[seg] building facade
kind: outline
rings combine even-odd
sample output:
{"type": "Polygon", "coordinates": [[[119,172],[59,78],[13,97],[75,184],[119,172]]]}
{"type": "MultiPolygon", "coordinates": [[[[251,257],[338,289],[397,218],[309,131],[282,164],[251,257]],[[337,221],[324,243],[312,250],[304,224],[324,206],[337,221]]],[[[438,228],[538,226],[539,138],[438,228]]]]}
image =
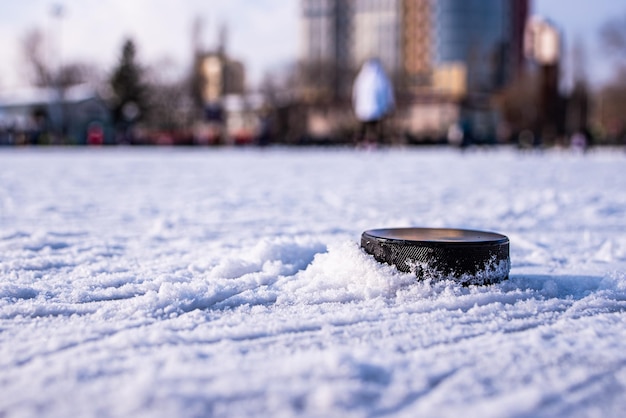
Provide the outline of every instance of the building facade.
{"type": "Polygon", "coordinates": [[[243,94],[245,89],[245,72],[243,64],[240,62],[229,58],[224,54],[220,52],[216,53],[207,53],[200,56],[201,96],[205,104],[209,104],[218,102],[225,96],[229,94],[243,94]]]}
{"type": "Polygon", "coordinates": [[[354,78],[360,67],[367,59],[376,58],[380,61],[394,84],[397,107],[394,116],[396,127],[417,137],[441,138],[446,136],[451,126],[458,125],[468,126],[477,141],[494,141],[497,135],[499,116],[492,107],[492,97],[520,76],[526,66],[523,48],[524,34],[530,0],[301,0],[301,20],[302,36],[300,61],[308,76],[304,78],[305,103],[334,103],[337,108],[349,98],[354,78]]]}
{"type": "Polygon", "coordinates": [[[358,66],[370,58],[378,58],[388,72],[394,73],[399,69],[401,61],[401,17],[400,8],[401,0],[370,0],[366,1],[353,1],[353,22],[352,63],[358,66]]]}
{"type": "Polygon", "coordinates": [[[513,0],[504,1],[500,0],[435,0],[433,4],[434,39],[435,43],[434,68],[445,68],[451,64],[464,66],[466,70],[468,92],[491,92],[502,87],[512,80],[523,68],[523,57],[522,53],[523,29],[528,10],[527,1],[513,0]]]}
{"type": "Polygon", "coordinates": [[[404,0],[402,1],[401,52],[403,69],[408,86],[424,86],[429,84],[433,61],[434,45],[433,40],[431,11],[432,9],[430,0],[416,0],[410,1],[404,0]]]}
{"type": "Polygon", "coordinates": [[[523,68],[523,54],[522,49],[524,25],[528,11],[528,0],[302,0],[301,26],[302,32],[301,62],[322,63],[335,69],[356,71],[364,61],[370,58],[378,58],[389,74],[419,91],[430,88],[444,93],[448,90],[461,95],[472,91],[491,92],[505,85],[523,68]],[[449,81],[453,86],[447,89],[440,84],[449,81]]]}
{"type": "Polygon", "coordinates": [[[0,145],[61,145],[110,144],[114,143],[114,136],[112,115],[106,103],[96,88],[87,84],[81,84],[68,87],[61,92],[54,88],[28,88],[0,94],[0,145]],[[97,141],[92,140],[96,131],[98,137],[97,141]]]}

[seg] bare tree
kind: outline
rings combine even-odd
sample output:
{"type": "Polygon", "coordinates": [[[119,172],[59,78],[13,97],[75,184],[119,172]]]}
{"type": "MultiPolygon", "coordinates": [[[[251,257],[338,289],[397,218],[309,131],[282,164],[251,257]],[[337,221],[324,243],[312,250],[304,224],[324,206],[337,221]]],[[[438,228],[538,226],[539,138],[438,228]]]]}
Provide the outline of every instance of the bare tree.
{"type": "Polygon", "coordinates": [[[30,83],[38,87],[51,86],[53,79],[52,73],[46,60],[46,52],[45,37],[42,31],[37,28],[32,28],[22,37],[22,52],[26,70],[30,83]]]}
{"type": "Polygon", "coordinates": [[[187,85],[189,94],[192,100],[193,110],[196,118],[199,118],[202,114],[204,103],[202,92],[204,85],[201,66],[202,64],[202,54],[206,51],[202,40],[204,29],[204,22],[202,18],[197,15],[192,23],[191,32],[192,62],[192,67],[189,73],[187,85]]]}
{"type": "Polygon", "coordinates": [[[607,22],[600,31],[600,36],[604,47],[617,62],[614,78],[599,91],[595,99],[597,106],[595,117],[601,129],[609,142],[626,143],[626,14],[607,22]]]}
{"type": "Polygon", "coordinates": [[[580,38],[575,38],[572,48],[572,59],[571,63],[573,67],[573,81],[575,85],[580,84],[587,84],[587,54],[586,50],[585,45],[580,38]]]}
{"type": "Polygon", "coordinates": [[[617,53],[616,56],[621,57],[623,61],[626,61],[626,13],[622,16],[609,21],[601,28],[600,35],[605,48],[609,51],[617,53]]]}
{"type": "Polygon", "coordinates": [[[94,65],[84,62],[69,62],[55,70],[50,64],[46,55],[50,55],[47,49],[46,39],[42,31],[36,27],[26,32],[22,39],[22,52],[28,79],[31,84],[38,87],[46,87],[55,86],[64,88],[77,84],[88,82],[97,83],[100,79],[100,73],[94,65]]]}
{"type": "Polygon", "coordinates": [[[72,62],[63,66],[55,77],[56,82],[60,86],[64,88],[74,85],[84,83],[93,83],[95,84],[100,82],[102,77],[101,72],[93,65],[89,63],[79,62],[72,62]]]}
{"type": "Polygon", "coordinates": [[[537,123],[539,104],[539,81],[536,75],[529,75],[520,78],[510,85],[500,93],[497,100],[497,104],[505,120],[511,128],[513,132],[519,132],[528,129],[533,129],[537,123]]]}
{"type": "Polygon", "coordinates": [[[146,85],[146,96],[147,106],[150,110],[144,122],[146,126],[152,129],[163,130],[183,130],[189,127],[191,123],[193,108],[192,99],[187,88],[187,81],[185,78],[173,77],[172,73],[175,66],[173,61],[168,58],[164,58],[147,68],[145,73],[146,85]]]}
{"type": "Polygon", "coordinates": [[[305,89],[307,100],[314,103],[323,102],[327,102],[335,100],[337,95],[337,91],[335,87],[337,76],[336,65],[331,61],[308,61],[299,63],[299,84],[305,89]]]}

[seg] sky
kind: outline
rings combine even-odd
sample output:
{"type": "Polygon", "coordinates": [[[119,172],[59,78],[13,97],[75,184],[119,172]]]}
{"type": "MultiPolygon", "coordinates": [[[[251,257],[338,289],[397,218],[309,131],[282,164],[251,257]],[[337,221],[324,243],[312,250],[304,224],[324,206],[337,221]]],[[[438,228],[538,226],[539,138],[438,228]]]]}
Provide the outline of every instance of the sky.
{"type": "Polygon", "coordinates": [[[583,45],[588,67],[585,72],[593,85],[597,86],[610,80],[614,74],[615,61],[601,45],[599,32],[602,26],[609,20],[626,17],[626,0],[534,0],[534,14],[547,18],[551,21],[560,29],[564,36],[564,47],[566,54],[563,64],[565,83],[571,83],[572,69],[569,52],[574,44],[578,42],[583,45]]]}
{"type": "MultiPolygon", "coordinates": [[[[299,46],[299,0],[40,0],[0,1],[0,90],[26,85],[29,81],[20,67],[23,60],[20,44],[25,33],[31,28],[39,28],[51,34],[50,62],[91,61],[104,71],[112,69],[118,58],[124,39],[131,36],[137,44],[140,58],[143,63],[162,70],[164,74],[179,74],[189,65],[191,54],[191,29],[193,20],[198,17],[204,22],[203,41],[205,47],[211,48],[216,45],[218,28],[222,25],[228,26],[228,49],[234,58],[242,60],[247,68],[249,84],[256,85],[266,72],[279,70],[296,60],[299,46]],[[52,8],[58,4],[63,5],[64,11],[62,18],[53,17],[52,8]]],[[[598,29],[609,19],[626,13],[626,0],[534,0],[534,11],[552,20],[564,32],[566,49],[576,38],[585,44],[589,61],[588,74],[593,83],[599,84],[610,78],[612,67],[598,43],[598,29]]]]}
{"type": "MultiPolygon", "coordinates": [[[[203,41],[205,47],[212,48],[216,45],[218,28],[225,24],[228,28],[228,48],[234,58],[242,60],[247,67],[251,81],[258,81],[265,72],[285,65],[296,56],[298,45],[298,2],[290,0],[67,0],[23,0],[19,1],[0,0],[0,60],[0,87],[23,84],[27,81],[17,68],[23,60],[19,41],[29,29],[38,27],[50,33],[61,33],[61,58],[63,62],[78,61],[93,61],[102,69],[111,69],[118,59],[124,40],[131,36],[137,44],[140,61],[156,67],[168,62],[180,71],[189,65],[192,54],[192,24],[197,17],[201,18],[204,24],[203,41]],[[62,19],[53,18],[52,9],[55,4],[63,4],[65,12],[62,19]]],[[[55,34],[54,47],[58,49],[59,39],[55,34]]],[[[57,53],[51,60],[58,59],[57,53]]]]}

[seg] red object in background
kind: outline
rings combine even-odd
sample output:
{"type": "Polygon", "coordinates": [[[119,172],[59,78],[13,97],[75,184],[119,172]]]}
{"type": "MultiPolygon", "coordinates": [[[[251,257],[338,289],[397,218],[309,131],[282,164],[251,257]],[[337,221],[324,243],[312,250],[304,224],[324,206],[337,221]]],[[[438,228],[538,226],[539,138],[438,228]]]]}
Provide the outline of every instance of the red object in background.
{"type": "Polygon", "coordinates": [[[93,123],[89,125],[87,132],[87,145],[98,146],[103,145],[104,141],[104,131],[102,125],[99,123],[93,123]]]}

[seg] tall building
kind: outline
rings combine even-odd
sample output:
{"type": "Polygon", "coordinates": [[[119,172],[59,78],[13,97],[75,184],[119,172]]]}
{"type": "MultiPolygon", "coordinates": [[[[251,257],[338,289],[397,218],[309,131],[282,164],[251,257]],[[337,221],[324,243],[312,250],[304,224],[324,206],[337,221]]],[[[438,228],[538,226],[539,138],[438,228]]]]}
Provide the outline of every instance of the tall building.
{"type": "Polygon", "coordinates": [[[352,60],[353,64],[359,65],[369,58],[378,58],[389,73],[394,73],[399,69],[401,60],[401,19],[400,0],[376,0],[360,1],[353,1],[353,13],[352,60]]]}
{"type": "Polygon", "coordinates": [[[471,92],[490,92],[503,86],[512,79],[515,73],[519,70],[522,47],[520,39],[523,29],[520,30],[526,18],[527,7],[523,7],[525,2],[518,0],[435,0],[433,4],[433,13],[435,49],[434,67],[444,69],[451,64],[464,66],[466,74],[467,90],[471,92]]]}
{"type": "Polygon", "coordinates": [[[315,92],[309,91],[314,97],[325,88],[346,94],[352,77],[351,71],[353,67],[352,56],[353,0],[301,0],[301,42],[302,46],[300,59],[307,84],[314,87],[315,92]]]}
{"type": "Polygon", "coordinates": [[[521,76],[524,71],[525,66],[524,45],[524,37],[527,21],[529,17],[529,0],[512,0],[511,9],[511,44],[512,50],[510,56],[510,65],[511,77],[516,78],[521,76]]]}
{"type": "Polygon", "coordinates": [[[399,10],[401,0],[301,0],[301,32],[302,45],[300,57],[302,62],[312,64],[331,64],[332,68],[353,70],[368,58],[376,57],[380,59],[389,71],[395,70],[400,65],[400,40],[401,14],[399,10]]]}
{"type": "Polygon", "coordinates": [[[334,32],[335,8],[337,1],[331,0],[303,0],[301,4],[302,22],[301,26],[303,43],[301,58],[303,61],[316,62],[330,61],[334,59],[335,51],[342,40],[334,32]]]}
{"type": "Polygon", "coordinates": [[[504,85],[521,70],[523,61],[522,44],[524,23],[528,12],[528,0],[302,0],[302,62],[323,63],[330,67],[355,70],[368,58],[378,58],[391,76],[403,78],[407,83],[421,91],[425,88],[461,96],[471,91],[490,92],[504,85]]]}
{"type": "Polygon", "coordinates": [[[402,0],[402,28],[401,49],[403,69],[407,81],[410,86],[422,86],[427,85],[430,79],[430,74],[432,70],[432,58],[434,50],[432,35],[431,0],[402,0]]]}
{"type": "Polygon", "coordinates": [[[243,64],[240,62],[229,58],[222,53],[206,53],[200,56],[201,94],[202,99],[205,104],[215,103],[220,101],[225,96],[231,94],[243,94],[245,89],[245,72],[243,64]]]}

